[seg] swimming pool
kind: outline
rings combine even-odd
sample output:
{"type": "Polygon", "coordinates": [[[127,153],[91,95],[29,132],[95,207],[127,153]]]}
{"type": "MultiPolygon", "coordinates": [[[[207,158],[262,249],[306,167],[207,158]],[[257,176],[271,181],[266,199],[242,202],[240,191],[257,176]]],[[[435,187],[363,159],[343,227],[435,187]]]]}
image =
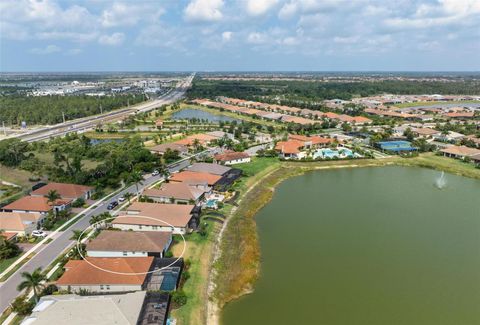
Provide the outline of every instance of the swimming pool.
{"type": "Polygon", "coordinates": [[[207,208],[216,209],[217,207],[217,200],[213,199],[210,199],[206,201],[205,206],[207,208]]]}
{"type": "Polygon", "coordinates": [[[160,290],[165,291],[172,291],[176,289],[176,286],[179,274],[179,270],[176,269],[178,268],[172,268],[171,270],[167,270],[162,272],[161,274],[163,277],[162,284],[161,282],[160,290]]]}
{"type": "Polygon", "coordinates": [[[341,148],[333,149],[327,148],[323,148],[315,151],[312,155],[314,159],[337,158],[348,158],[359,157],[359,155],[355,153],[351,150],[347,148],[341,148]]]}

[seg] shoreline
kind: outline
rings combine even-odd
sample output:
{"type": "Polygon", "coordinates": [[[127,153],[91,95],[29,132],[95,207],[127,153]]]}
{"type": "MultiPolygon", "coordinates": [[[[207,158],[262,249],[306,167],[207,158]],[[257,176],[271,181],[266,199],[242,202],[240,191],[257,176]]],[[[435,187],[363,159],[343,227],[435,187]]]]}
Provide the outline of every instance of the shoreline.
{"type": "MultiPolygon", "coordinates": [[[[451,158],[438,157],[438,162],[422,161],[422,157],[414,158],[406,158],[395,157],[386,159],[353,160],[320,162],[283,162],[257,180],[254,184],[250,185],[239,201],[239,206],[232,210],[217,238],[214,248],[213,257],[208,279],[207,324],[220,325],[221,313],[226,304],[254,291],[253,286],[259,275],[260,255],[257,238],[255,217],[259,210],[268,204],[272,198],[276,187],[289,178],[302,175],[310,171],[332,169],[393,166],[425,168],[442,171],[469,178],[480,179],[480,169],[463,170],[459,167],[446,168],[441,162],[449,163],[451,158]],[[249,198],[252,192],[257,194],[252,199],[248,213],[243,216],[244,221],[249,220],[254,227],[254,240],[242,243],[247,245],[246,249],[253,249],[257,252],[252,259],[242,264],[242,251],[229,250],[225,243],[224,236],[232,219],[242,219],[236,213],[242,207],[240,203],[249,198]],[[238,255],[236,262],[250,270],[255,268],[239,287],[230,286],[228,293],[219,297],[218,287],[226,280],[221,278],[222,274],[215,265],[222,259],[229,259],[226,255],[238,255]]],[[[233,246],[245,248],[245,245],[233,246]]]]}

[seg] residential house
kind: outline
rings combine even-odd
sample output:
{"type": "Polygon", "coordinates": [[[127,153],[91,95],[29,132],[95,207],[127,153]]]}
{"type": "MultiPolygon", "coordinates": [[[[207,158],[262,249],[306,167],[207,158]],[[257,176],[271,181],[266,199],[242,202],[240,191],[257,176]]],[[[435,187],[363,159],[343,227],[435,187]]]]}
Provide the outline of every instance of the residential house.
{"type": "Polygon", "coordinates": [[[449,157],[460,159],[464,159],[472,157],[477,155],[480,154],[480,150],[478,149],[468,147],[464,146],[459,146],[453,145],[439,151],[442,152],[444,156],[449,157]]]}
{"type": "Polygon", "coordinates": [[[121,231],[114,231],[104,230],[95,238],[88,243],[86,247],[88,257],[143,257],[152,256],[161,258],[171,245],[172,239],[172,233],[167,231],[165,232],[143,232],[121,231]]]}
{"type": "Polygon", "coordinates": [[[71,199],[59,199],[52,203],[47,201],[49,200],[42,196],[25,196],[3,207],[3,211],[10,212],[33,213],[39,213],[45,215],[49,212],[53,210],[57,212],[65,210],[69,208],[72,201],[71,199]]]}
{"type": "Polygon", "coordinates": [[[175,142],[176,144],[183,145],[189,147],[194,145],[196,141],[201,145],[205,147],[211,144],[211,142],[217,139],[217,137],[212,136],[205,134],[194,134],[196,135],[191,135],[186,137],[186,138],[179,140],[175,142]]]}
{"type": "Polygon", "coordinates": [[[232,168],[216,164],[210,163],[194,163],[194,164],[187,168],[187,170],[193,172],[208,173],[210,174],[222,176],[228,173],[231,169],[232,168]]]}
{"type": "Polygon", "coordinates": [[[478,137],[475,135],[467,135],[469,136],[465,136],[465,140],[467,141],[471,141],[477,148],[480,148],[480,137],[478,137]]]}
{"type": "Polygon", "coordinates": [[[88,296],[83,296],[71,294],[67,295],[55,295],[43,296],[33,310],[30,316],[21,323],[27,325],[33,324],[38,325],[64,324],[77,325],[93,324],[98,325],[137,325],[139,322],[147,293],[144,291],[138,291],[129,293],[123,294],[88,296]]]}
{"type": "Polygon", "coordinates": [[[205,194],[210,193],[212,188],[206,183],[200,184],[190,184],[186,182],[168,182],[170,183],[165,183],[158,189],[154,188],[145,190],[142,195],[147,197],[159,203],[191,204],[197,204],[204,198],[205,194]]]}
{"type": "Polygon", "coordinates": [[[185,170],[178,173],[172,175],[169,180],[171,182],[183,182],[187,184],[206,184],[209,186],[214,186],[223,176],[202,172],[196,172],[188,170],[185,170]]]}
{"type": "Polygon", "coordinates": [[[290,134],[287,141],[281,141],[276,144],[275,150],[279,152],[280,157],[284,159],[302,159],[308,157],[308,150],[312,150],[318,148],[325,147],[333,143],[334,139],[329,138],[325,138],[318,136],[309,137],[301,135],[294,135],[290,134]]]}
{"type": "Polygon", "coordinates": [[[140,291],[145,289],[147,284],[146,281],[148,272],[150,271],[155,257],[150,256],[148,257],[132,257],[112,258],[88,257],[84,260],[70,260],[64,265],[65,272],[56,282],[57,287],[61,290],[69,290],[76,292],[83,290],[90,292],[100,293],[140,291]]]}
{"type": "Polygon", "coordinates": [[[19,236],[26,236],[30,235],[32,231],[36,230],[43,222],[44,215],[37,213],[33,213],[11,212],[0,212],[0,229],[4,230],[5,234],[12,233],[16,234],[19,236]]]}
{"type": "Polygon", "coordinates": [[[413,134],[415,137],[424,138],[430,138],[441,135],[441,131],[438,131],[434,129],[430,128],[426,128],[422,127],[423,128],[412,128],[411,130],[413,134]]]}
{"type": "Polygon", "coordinates": [[[180,154],[184,154],[188,153],[188,148],[187,146],[176,143],[167,143],[165,144],[160,144],[150,148],[149,149],[151,153],[160,155],[164,155],[167,150],[176,151],[180,154]]]}
{"type": "Polygon", "coordinates": [[[47,195],[51,190],[55,191],[59,194],[61,198],[65,200],[69,200],[73,201],[81,198],[85,200],[90,199],[91,195],[93,194],[94,188],[90,186],[79,185],[75,184],[65,183],[59,183],[51,182],[46,185],[39,188],[31,192],[30,195],[34,197],[43,197],[47,195]]]}
{"type": "Polygon", "coordinates": [[[215,155],[214,158],[214,162],[218,164],[227,165],[231,165],[243,163],[247,163],[251,161],[250,155],[245,152],[241,152],[227,151],[223,153],[215,155]]]}
{"type": "Polygon", "coordinates": [[[161,204],[157,203],[133,202],[124,213],[120,215],[111,222],[112,226],[122,230],[145,231],[163,231],[172,232],[175,234],[185,234],[191,229],[197,229],[199,217],[200,208],[190,205],[161,204]]]}

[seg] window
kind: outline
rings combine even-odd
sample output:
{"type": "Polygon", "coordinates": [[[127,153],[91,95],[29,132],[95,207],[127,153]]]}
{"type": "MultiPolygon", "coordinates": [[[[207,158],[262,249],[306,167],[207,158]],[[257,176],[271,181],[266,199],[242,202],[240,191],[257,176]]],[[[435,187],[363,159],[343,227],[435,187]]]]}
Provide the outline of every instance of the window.
{"type": "Polygon", "coordinates": [[[106,289],[109,290],[110,290],[110,285],[106,285],[106,289]]]}
{"type": "Polygon", "coordinates": [[[139,229],[142,229],[142,225],[139,225],[139,229]]]}
{"type": "Polygon", "coordinates": [[[104,288],[104,286],[102,285],[100,285],[100,290],[103,290],[104,288]]]}
{"type": "Polygon", "coordinates": [[[127,252],[125,250],[123,253],[123,256],[127,256],[127,252]]]}

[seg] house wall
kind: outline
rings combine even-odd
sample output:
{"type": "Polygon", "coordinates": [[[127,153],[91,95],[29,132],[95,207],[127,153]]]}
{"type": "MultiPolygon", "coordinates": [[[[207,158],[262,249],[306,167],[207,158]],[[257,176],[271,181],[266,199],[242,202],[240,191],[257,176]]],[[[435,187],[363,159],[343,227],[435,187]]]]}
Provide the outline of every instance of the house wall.
{"type": "Polygon", "coordinates": [[[180,227],[160,226],[142,225],[138,225],[120,224],[112,223],[113,227],[124,230],[143,231],[162,231],[166,232],[166,231],[170,232],[170,231],[174,234],[186,234],[188,228],[184,227],[180,227]]]}
{"type": "Polygon", "coordinates": [[[104,285],[62,285],[58,286],[60,290],[68,290],[69,288],[73,292],[77,292],[81,290],[87,290],[91,292],[113,293],[114,292],[121,292],[142,291],[142,285],[121,285],[115,284],[117,285],[102,284],[104,285]]]}
{"type": "Polygon", "coordinates": [[[120,251],[93,251],[87,250],[87,255],[90,257],[146,257],[148,256],[148,252],[136,252],[130,251],[126,252],[120,251]]]}
{"type": "MultiPolygon", "coordinates": [[[[171,198],[167,197],[157,197],[147,196],[155,202],[160,203],[164,203],[168,204],[172,203],[171,200],[171,198]]],[[[176,204],[188,204],[190,203],[189,200],[175,198],[173,203],[176,204]]],[[[196,204],[200,201],[198,200],[197,200],[193,202],[196,204]]]]}
{"type": "MultiPolygon", "coordinates": [[[[247,163],[251,161],[251,158],[250,157],[246,158],[238,159],[226,161],[222,164],[227,165],[233,165],[243,163],[247,163]]],[[[221,164],[223,163],[221,162],[217,162],[221,164]]]]}

